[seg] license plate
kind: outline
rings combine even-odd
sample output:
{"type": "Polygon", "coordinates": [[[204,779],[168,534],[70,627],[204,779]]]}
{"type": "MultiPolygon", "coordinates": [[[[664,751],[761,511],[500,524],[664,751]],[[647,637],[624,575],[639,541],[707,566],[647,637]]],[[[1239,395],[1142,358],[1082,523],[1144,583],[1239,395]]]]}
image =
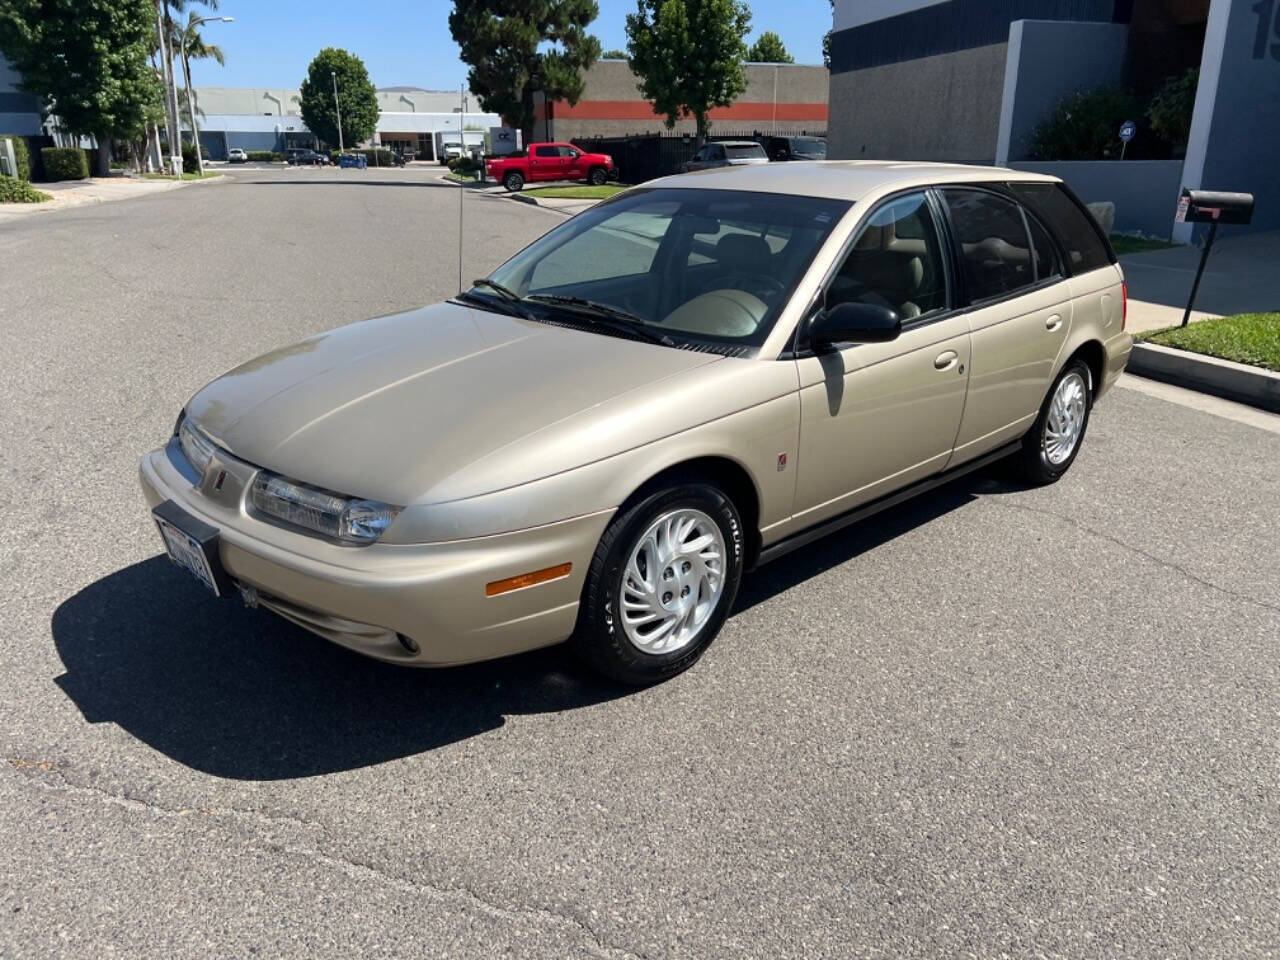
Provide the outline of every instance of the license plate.
{"type": "Polygon", "coordinates": [[[217,596],[222,596],[225,577],[220,568],[217,552],[217,530],[186,514],[169,501],[153,510],[153,516],[163,540],[169,559],[192,575],[217,596]]]}

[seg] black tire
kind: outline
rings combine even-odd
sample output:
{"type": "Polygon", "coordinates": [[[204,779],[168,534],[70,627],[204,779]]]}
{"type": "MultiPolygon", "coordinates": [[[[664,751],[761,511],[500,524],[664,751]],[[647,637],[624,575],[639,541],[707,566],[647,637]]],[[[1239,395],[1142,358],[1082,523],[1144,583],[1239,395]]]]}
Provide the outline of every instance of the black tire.
{"type": "Polygon", "coordinates": [[[692,666],[715,638],[733,607],[743,574],[745,540],[740,516],[733,502],[720,491],[704,482],[692,480],[675,483],[641,498],[620,510],[603,534],[592,559],[584,586],[576,629],[569,643],[576,654],[595,670],[611,678],[631,685],[647,685],[667,680],[692,666]],[[631,552],[650,525],[664,513],[683,507],[694,508],[712,519],[719,528],[725,544],[724,578],[717,605],[689,644],[672,653],[651,654],[632,643],[614,616],[622,588],[622,579],[631,552]]]}
{"type": "Polygon", "coordinates": [[[506,174],[503,179],[503,185],[508,192],[518,192],[522,190],[525,182],[523,175],[515,171],[511,171],[506,174]]]}
{"type": "Polygon", "coordinates": [[[1045,485],[1054,483],[1064,475],[1074,461],[1084,441],[1092,408],[1092,377],[1088,366],[1082,359],[1073,359],[1061,371],[1048,392],[1035,422],[1023,439],[1021,450],[1011,458],[1010,465],[1018,478],[1033,485],[1045,485]],[[1059,463],[1051,462],[1046,445],[1047,434],[1046,427],[1054,398],[1062,382],[1072,376],[1080,378],[1084,385],[1082,421],[1077,438],[1068,456],[1059,463]]]}
{"type": "Polygon", "coordinates": [[[588,180],[589,184],[595,186],[601,186],[605,184],[608,178],[607,171],[599,167],[590,169],[588,180]]]}

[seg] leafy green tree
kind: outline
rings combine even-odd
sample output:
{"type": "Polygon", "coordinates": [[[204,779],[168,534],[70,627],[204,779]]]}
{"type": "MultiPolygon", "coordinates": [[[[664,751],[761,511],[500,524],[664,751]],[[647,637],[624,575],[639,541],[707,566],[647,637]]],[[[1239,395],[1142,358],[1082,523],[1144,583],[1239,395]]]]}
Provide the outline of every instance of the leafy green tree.
{"type": "Polygon", "coordinates": [[[131,138],[141,132],[158,93],[155,79],[146,61],[155,27],[155,12],[146,0],[3,0],[0,4],[0,50],[22,76],[22,88],[45,98],[64,131],[78,135],[92,135],[99,141],[98,172],[106,173],[112,137],[131,138]]]}
{"type": "Polygon", "coordinates": [[[605,60],[623,60],[627,59],[627,54],[625,50],[615,48],[605,51],[600,55],[600,59],[605,60]]]}
{"type": "Polygon", "coordinates": [[[695,119],[697,147],[701,147],[709,128],[708,113],[713,106],[728,107],[746,88],[744,38],[748,32],[751,16],[748,6],[740,0],[638,0],[637,12],[626,17],[626,30],[632,68],[641,79],[640,92],[654,103],[655,111],[666,116],[665,125],[671,129],[680,118],[691,116],[695,119]]]}
{"type": "Polygon", "coordinates": [[[746,57],[748,62],[765,63],[794,63],[794,59],[786,49],[781,37],[773,31],[764,31],[748,49],[746,57]]]}
{"type": "Polygon", "coordinates": [[[460,48],[461,60],[469,65],[468,84],[486,111],[497,113],[522,131],[525,144],[531,140],[534,120],[534,92],[541,89],[549,99],[578,103],[584,88],[583,72],[600,58],[600,42],[586,30],[599,13],[595,0],[454,0],[454,8],[449,17],[450,32],[460,48]]]}
{"type": "MultiPolygon", "coordinates": [[[[831,51],[832,30],[828,30],[824,35],[822,39],[822,48],[823,64],[829,69],[831,65],[830,57],[831,51]]],[[[832,12],[832,17],[834,14],[834,0],[829,0],[829,5],[832,12]]]]}
{"type": "Polygon", "coordinates": [[[298,100],[302,119],[318,138],[331,145],[339,144],[337,115],[334,100],[334,80],[332,74],[336,74],[343,140],[344,145],[351,145],[373,138],[379,113],[376,89],[370,80],[364,63],[357,57],[342,49],[329,47],[322,50],[309,64],[307,76],[302,83],[298,100]]]}

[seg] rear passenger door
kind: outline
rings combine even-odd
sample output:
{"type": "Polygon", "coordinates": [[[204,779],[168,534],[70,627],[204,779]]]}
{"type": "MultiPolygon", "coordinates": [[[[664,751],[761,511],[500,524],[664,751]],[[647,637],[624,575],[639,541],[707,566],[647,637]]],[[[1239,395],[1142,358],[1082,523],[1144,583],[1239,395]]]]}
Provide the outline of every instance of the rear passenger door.
{"type": "Polygon", "coordinates": [[[1033,423],[1050,385],[1056,360],[1065,342],[1072,322],[1071,292],[1056,245],[1039,219],[1003,192],[981,186],[943,187],[939,192],[947,212],[971,336],[971,363],[968,392],[952,463],[961,463],[1020,436],[1033,423]]]}
{"type": "Polygon", "coordinates": [[[559,177],[562,162],[558,148],[553,145],[542,145],[535,147],[531,156],[529,166],[530,180],[553,180],[559,177]]]}

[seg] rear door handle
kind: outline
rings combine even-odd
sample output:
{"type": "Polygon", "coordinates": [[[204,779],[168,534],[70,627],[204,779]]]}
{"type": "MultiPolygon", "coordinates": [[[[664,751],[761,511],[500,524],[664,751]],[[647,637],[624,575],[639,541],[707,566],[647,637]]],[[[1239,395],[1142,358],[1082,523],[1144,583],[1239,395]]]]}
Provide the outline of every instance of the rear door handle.
{"type": "Polygon", "coordinates": [[[1045,322],[1046,331],[1056,331],[1062,324],[1062,319],[1060,315],[1054,314],[1047,318],[1045,322]]]}
{"type": "Polygon", "coordinates": [[[940,354],[935,358],[934,365],[937,370],[947,370],[957,361],[958,355],[956,351],[952,350],[947,350],[940,354]]]}

